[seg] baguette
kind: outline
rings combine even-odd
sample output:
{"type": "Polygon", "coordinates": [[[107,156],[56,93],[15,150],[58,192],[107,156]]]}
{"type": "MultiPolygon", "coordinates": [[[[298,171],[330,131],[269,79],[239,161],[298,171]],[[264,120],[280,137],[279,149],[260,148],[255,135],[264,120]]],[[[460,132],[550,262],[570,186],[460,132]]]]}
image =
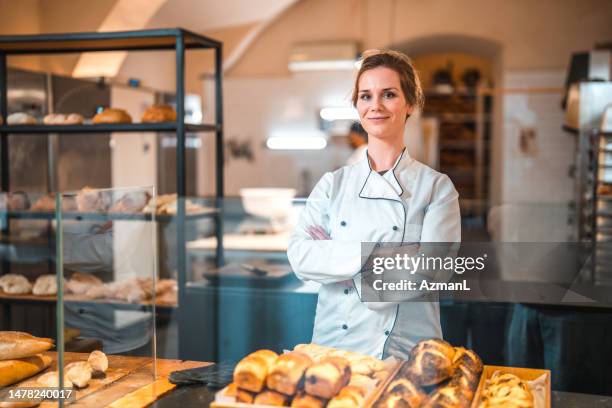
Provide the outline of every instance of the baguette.
{"type": "Polygon", "coordinates": [[[50,349],[53,345],[53,340],[48,338],[39,338],[23,332],[11,331],[0,331],[0,360],[10,360],[34,356],[50,349]]]}
{"type": "Polygon", "coordinates": [[[342,388],[348,384],[351,376],[351,368],[347,359],[340,357],[328,357],[313,365],[306,371],[305,386],[305,391],[311,395],[326,399],[330,399],[339,393],[342,388]]]}
{"type": "Polygon", "coordinates": [[[49,367],[52,358],[41,354],[36,356],[13,360],[0,361],[0,387],[2,387],[10,385],[32,376],[49,367]]]}
{"type": "Polygon", "coordinates": [[[295,395],[298,390],[303,386],[303,380],[305,371],[313,364],[311,358],[302,353],[293,351],[282,355],[277,358],[272,367],[266,381],[267,387],[272,390],[277,391],[286,395],[295,395]]]}
{"type": "Polygon", "coordinates": [[[271,366],[278,356],[275,352],[268,350],[259,350],[250,354],[240,361],[235,368],[233,376],[234,382],[238,388],[253,392],[260,392],[264,387],[265,381],[271,366]]]}

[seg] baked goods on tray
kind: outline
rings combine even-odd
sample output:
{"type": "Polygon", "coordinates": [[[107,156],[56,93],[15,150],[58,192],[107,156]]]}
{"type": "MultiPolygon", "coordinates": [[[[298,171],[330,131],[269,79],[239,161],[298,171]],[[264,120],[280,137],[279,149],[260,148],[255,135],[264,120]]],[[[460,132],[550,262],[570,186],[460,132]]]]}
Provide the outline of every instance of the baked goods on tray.
{"type": "Polygon", "coordinates": [[[420,407],[469,407],[478,386],[483,367],[482,361],[474,351],[459,347],[454,347],[441,339],[427,339],[420,342],[411,350],[410,358],[402,367],[374,403],[374,407],[407,407],[411,408],[420,407]]]}
{"type": "Polygon", "coordinates": [[[147,122],[151,123],[158,122],[169,122],[176,121],[176,111],[169,105],[154,105],[146,109],[141,119],[142,122],[147,122]]]}
{"type": "Polygon", "coordinates": [[[33,294],[37,296],[49,296],[57,294],[57,279],[56,275],[50,274],[46,274],[38,277],[35,282],[32,291],[33,294]]]}
{"type": "Polygon", "coordinates": [[[278,357],[278,356],[274,351],[264,349],[253,352],[239,362],[237,366],[235,367],[233,376],[234,384],[241,389],[257,393],[263,390],[266,378],[273,364],[278,357]]]}
{"type": "Polygon", "coordinates": [[[530,408],[534,406],[534,400],[529,386],[517,376],[509,373],[504,373],[498,370],[485,382],[483,391],[481,397],[479,408],[499,408],[503,407],[518,408],[530,408]]]}
{"type": "Polygon", "coordinates": [[[294,395],[303,385],[303,380],[305,372],[313,363],[311,359],[305,354],[293,351],[282,355],[277,358],[272,365],[266,380],[266,384],[269,389],[277,391],[286,395],[294,395]]]}
{"type": "Polygon", "coordinates": [[[36,118],[29,114],[22,112],[16,112],[8,115],[7,120],[7,125],[29,125],[36,124],[37,122],[36,118]]]}
{"type": "Polygon", "coordinates": [[[32,286],[28,279],[21,275],[9,273],[4,275],[0,276],[0,288],[5,294],[16,295],[21,295],[28,294],[32,291],[32,286]]]}
{"type": "Polygon", "coordinates": [[[43,123],[47,125],[69,125],[82,124],[84,120],[83,116],[77,113],[66,114],[56,113],[46,115],[43,119],[43,123]]]}
{"type": "Polygon", "coordinates": [[[363,406],[367,398],[381,381],[378,377],[385,379],[397,365],[387,364],[377,359],[362,354],[314,344],[301,344],[279,356],[269,350],[260,350],[248,355],[237,364],[234,371],[233,383],[217,394],[217,399],[221,404],[239,402],[253,404],[280,405],[305,408],[321,408],[325,407],[338,408],[363,406]],[[359,370],[368,374],[352,373],[352,363],[359,370]],[[387,373],[383,376],[377,375],[383,371],[387,373]]]}
{"type": "Polygon", "coordinates": [[[315,363],[306,370],[305,377],[305,391],[311,395],[326,399],[330,399],[337,395],[343,387],[347,385],[351,376],[351,369],[348,360],[342,357],[328,357],[315,363]]]}
{"type": "Polygon", "coordinates": [[[51,362],[51,357],[40,354],[32,356],[21,358],[0,361],[0,387],[7,386],[28,378],[40,372],[49,366],[51,362]]]}
{"type": "Polygon", "coordinates": [[[427,386],[437,384],[450,377],[453,372],[453,358],[455,354],[455,350],[453,346],[441,339],[429,339],[420,342],[410,351],[410,372],[412,377],[417,381],[419,386],[427,386]]]}
{"type": "Polygon", "coordinates": [[[0,360],[8,360],[29,357],[33,356],[48,350],[53,346],[53,340],[48,338],[40,338],[24,332],[12,331],[0,331],[0,360]]]}
{"type": "Polygon", "coordinates": [[[132,118],[125,110],[116,108],[105,108],[103,111],[95,115],[93,119],[93,124],[99,124],[128,123],[132,123],[132,118]]]}

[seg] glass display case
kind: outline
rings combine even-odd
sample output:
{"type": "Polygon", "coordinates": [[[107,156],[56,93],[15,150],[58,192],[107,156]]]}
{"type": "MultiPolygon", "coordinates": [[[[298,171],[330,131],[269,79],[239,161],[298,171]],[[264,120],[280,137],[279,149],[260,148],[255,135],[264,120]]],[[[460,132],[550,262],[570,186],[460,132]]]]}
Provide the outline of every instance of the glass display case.
{"type": "Polygon", "coordinates": [[[0,300],[3,306],[1,325],[4,346],[15,349],[13,355],[1,356],[15,366],[15,374],[0,381],[11,389],[59,387],[74,394],[61,403],[76,399],[91,406],[104,406],[121,396],[115,392],[113,396],[105,395],[104,388],[119,381],[125,383],[125,394],[142,385],[156,381],[156,303],[167,306],[176,304],[177,286],[175,279],[158,279],[158,243],[155,204],[158,199],[152,187],[98,190],[90,189],[58,194],[8,193],[0,194],[0,226],[2,230],[2,275],[0,279],[0,300]]]}

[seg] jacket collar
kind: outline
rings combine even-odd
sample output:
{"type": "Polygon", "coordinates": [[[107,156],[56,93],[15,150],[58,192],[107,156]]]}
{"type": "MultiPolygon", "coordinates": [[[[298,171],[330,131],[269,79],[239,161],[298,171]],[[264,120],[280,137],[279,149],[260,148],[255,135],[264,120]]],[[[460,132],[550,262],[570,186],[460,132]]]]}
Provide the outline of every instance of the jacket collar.
{"type": "Polygon", "coordinates": [[[383,175],[381,175],[372,169],[367,152],[367,149],[359,164],[364,175],[362,181],[362,186],[358,197],[372,199],[386,199],[400,201],[407,193],[398,180],[398,174],[410,164],[412,160],[405,147],[404,147],[392,168],[383,175]]]}

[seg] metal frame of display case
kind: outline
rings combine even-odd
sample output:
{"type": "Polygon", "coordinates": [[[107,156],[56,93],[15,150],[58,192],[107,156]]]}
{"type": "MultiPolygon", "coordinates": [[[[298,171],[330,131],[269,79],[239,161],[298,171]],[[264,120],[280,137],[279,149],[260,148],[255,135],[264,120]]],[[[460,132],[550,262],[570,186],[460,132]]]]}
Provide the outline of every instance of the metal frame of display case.
{"type": "MultiPolygon", "coordinates": [[[[223,243],[221,207],[224,194],[223,169],[223,116],[222,93],[222,43],[181,28],[172,28],[118,32],[93,32],[58,34],[0,36],[0,114],[4,122],[0,127],[0,191],[9,192],[9,134],[52,134],[130,132],[176,132],[177,144],[177,173],[176,188],[178,199],[176,216],[125,215],[119,214],[98,215],[73,213],[62,214],[67,219],[131,219],[159,221],[177,221],[177,256],[179,355],[183,354],[180,338],[181,327],[189,323],[187,312],[179,307],[185,303],[187,263],[185,227],[185,220],[211,216],[215,221],[215,235],[217,240],[216,261],[218,265],[223,265],[223,243]],[[176,122],[154,123],[58,125],[7,125],[7,57],[11,55],[56,54],[108,51],[147,51],[162,50],[174,51],[176,60],[176,104],[177,118],[176,122]],[[216,178],[215,210],[199,214],[186,214],[185,206],[186,186],[186,155],[185,148],[186,132],[215,132],[215,146],[216,178]],[[192,49],[213,49],[215,53],[215,124],[188,124],[184,123],[185,109],[185,52],[192,49]]],[[[53,219],[54,213],[11,212],[6,215],[11,218],[53,219]]]]}

